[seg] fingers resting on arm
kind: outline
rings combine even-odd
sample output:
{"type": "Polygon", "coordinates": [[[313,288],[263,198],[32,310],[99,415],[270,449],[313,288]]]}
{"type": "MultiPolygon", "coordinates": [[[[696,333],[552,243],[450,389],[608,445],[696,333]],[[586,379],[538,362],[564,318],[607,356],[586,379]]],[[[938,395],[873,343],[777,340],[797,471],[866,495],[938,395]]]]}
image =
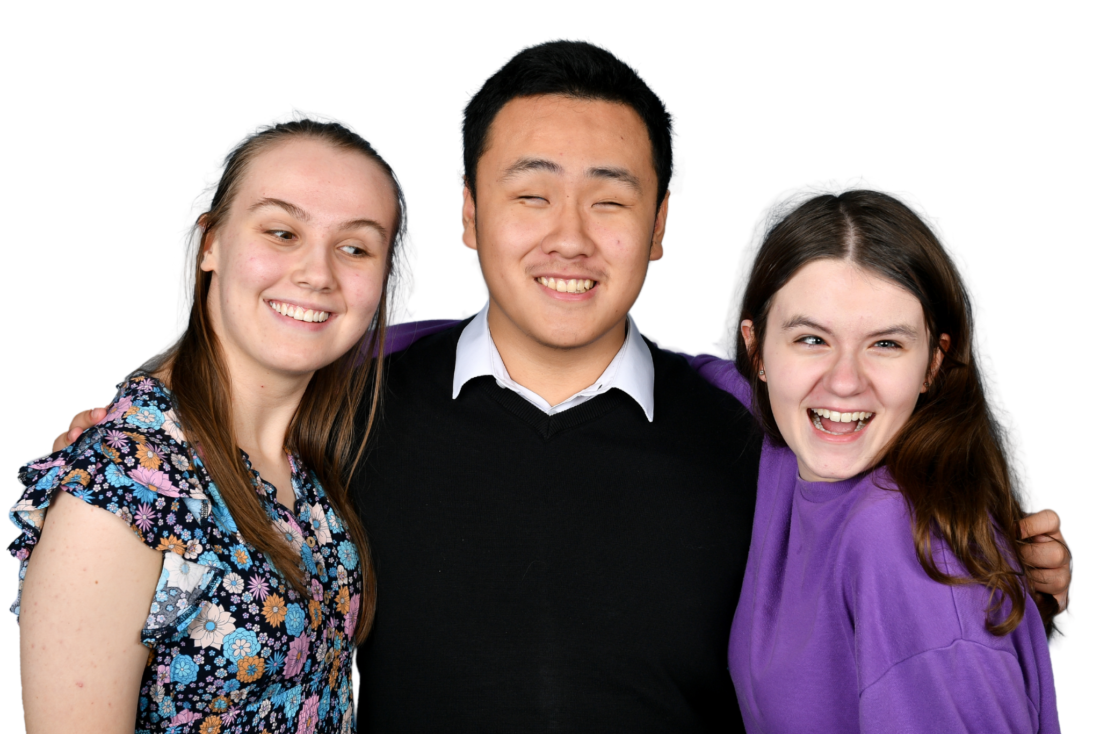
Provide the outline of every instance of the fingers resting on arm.
{"type": "Polygon", "coordinates": [[[72,420],[69,429],[54,440],[52,448],[53,453],[66,447],[75,441],[83,431],[95,425],[107,415],[107,408],[95,408],[77,414],[72,420]]]}

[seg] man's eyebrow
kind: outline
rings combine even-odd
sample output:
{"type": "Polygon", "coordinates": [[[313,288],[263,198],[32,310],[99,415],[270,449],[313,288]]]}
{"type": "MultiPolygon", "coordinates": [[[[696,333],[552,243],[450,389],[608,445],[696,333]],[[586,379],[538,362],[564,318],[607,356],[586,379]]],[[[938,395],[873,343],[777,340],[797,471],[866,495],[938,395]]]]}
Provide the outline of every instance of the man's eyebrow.
{"type": "Polygon", "coordinates": [[[299,207],[293,204],[280,199],[270,197],[266,197],[259,200],[250,206],[248,211],[253,212],[265,207],[272,206],[284,209],[289,214],[303,221],[307,221],[311,218],[308,213],[299,207]]]}
{"type": "Polygon", "coordinates": [[[501,177],[501,182],[506,181],[522,173],[534,171],[541,171],[559,175],[564,173],[564,169],[558,164],[552,161],[546,159],[530,158],[524,158],[517,161],[507,168],[501,177]]]}
{"type": "Polygon", "coordinates": [[[596,167],[588,169],[586,173],[587,177],[609,179],[619,181],[625,184],[637,192],[641,194],[641,184],[638,178],[632,174],[625,168],[607,167],[596,167]]]}

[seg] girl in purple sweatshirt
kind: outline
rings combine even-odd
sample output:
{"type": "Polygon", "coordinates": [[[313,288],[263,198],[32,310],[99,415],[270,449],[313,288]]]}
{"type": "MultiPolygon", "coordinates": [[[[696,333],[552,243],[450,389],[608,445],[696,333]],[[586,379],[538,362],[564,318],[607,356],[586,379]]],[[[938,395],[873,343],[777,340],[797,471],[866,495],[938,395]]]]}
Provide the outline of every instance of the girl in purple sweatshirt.
{"type": "Polygon", "coordinates": [[[1059,730],[1047,636],[1058,604],[1050,596],[1030,594],[1014,533],[1022,514],[999,427],[992,418],[972,350],[970,302],[957,270],[929,228],[905,205],[879,192],[852,191],[813,198],[771,228],[756,258],[743,301],[737,364],[697,357],[696,368],[756,410],[766,432],[751,550],[729,644],[729,664],[748,732],[1055,732],[1059,730]]]}

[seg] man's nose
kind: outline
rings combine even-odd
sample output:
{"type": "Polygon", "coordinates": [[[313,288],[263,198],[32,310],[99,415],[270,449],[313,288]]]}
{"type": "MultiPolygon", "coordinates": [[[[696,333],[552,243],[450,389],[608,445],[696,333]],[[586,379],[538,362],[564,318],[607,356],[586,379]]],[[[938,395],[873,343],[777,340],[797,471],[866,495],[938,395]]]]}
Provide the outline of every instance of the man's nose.
{"type": "Polygon", "coordinates": [[[565,258],[572,258],[591,255],[596,247],[588,230],[588,221],[582,206],[576,199],[569,197],[554,210],[553,227],[543,239],[542,246],[544,252],[557,254],[565,258]]]}

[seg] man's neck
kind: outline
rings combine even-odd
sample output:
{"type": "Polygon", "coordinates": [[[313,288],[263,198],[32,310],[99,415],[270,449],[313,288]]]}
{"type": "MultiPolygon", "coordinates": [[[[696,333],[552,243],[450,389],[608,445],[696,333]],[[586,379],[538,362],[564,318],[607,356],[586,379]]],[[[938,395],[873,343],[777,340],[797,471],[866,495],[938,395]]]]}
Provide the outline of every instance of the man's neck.
{"type": "Polygon", "coordinates": [[[511,379],[540,396],[553,407],[594,384],[608,367],[625,342],[627,333],[627,321],[626,316],[603,335],[588,344],[564,348],[541,343],[521,330],[490,301],[488,323],[491,336],[511,379]]]}

